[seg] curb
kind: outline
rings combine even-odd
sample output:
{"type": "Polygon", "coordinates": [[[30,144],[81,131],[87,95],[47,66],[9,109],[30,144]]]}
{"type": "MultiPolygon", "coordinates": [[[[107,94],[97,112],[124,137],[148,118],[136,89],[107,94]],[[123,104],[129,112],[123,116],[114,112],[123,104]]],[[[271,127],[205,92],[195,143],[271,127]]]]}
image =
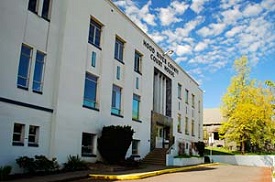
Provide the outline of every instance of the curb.
{"type": "Polygon", "coordinates": [[[136,173],[119,175],[97,174],[89,174],[90,179],[105,180],[132,180],[146,178],[164,174],[179,172],[185,171],[202,167],[206,167],[216,165],[218,165],[218,163],[212,163],[208,164],[204,164],[193,166],[182,167],[172,168],[160,170],[155,171],[147,172],[136,173]]]}

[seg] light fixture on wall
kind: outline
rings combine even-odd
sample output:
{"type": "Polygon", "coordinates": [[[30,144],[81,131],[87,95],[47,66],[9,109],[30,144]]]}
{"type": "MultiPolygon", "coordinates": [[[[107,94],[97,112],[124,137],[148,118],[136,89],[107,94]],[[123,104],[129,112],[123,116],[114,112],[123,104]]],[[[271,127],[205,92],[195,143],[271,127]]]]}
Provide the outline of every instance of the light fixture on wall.
{"type": "Polygon", "coordinates": [[[169,50],[165,52],[164,51],[163,56],[168,55],[170,55],[174,53],[174,51],[173,50],[169,50]]]}

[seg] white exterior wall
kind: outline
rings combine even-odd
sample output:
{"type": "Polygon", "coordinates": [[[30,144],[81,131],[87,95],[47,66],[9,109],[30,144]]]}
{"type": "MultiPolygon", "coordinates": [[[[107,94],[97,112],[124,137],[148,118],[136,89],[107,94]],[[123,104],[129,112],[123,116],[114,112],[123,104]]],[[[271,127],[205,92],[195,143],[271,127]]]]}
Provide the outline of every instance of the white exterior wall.
{"type": "MultiPolygon", "coordinates": [[[[5,147],[0,149],[0,166],[13,162],[19,156],[26,155],[30,156],[43,154],[49,157],[56,157],[60,163],[65,162],[68,155],[81,155],[82,132],[92,133],[99,137],[103,126],[114,125],[131,125],[135,132],[133,138],[140,140],[139,153],[142,159],[150,151],[151,113],[153,109],[153,88],[154,66],[172,80],[172,104],[173,134],[175,141],[182,141],[195,142],[202,139],[202,92],[199,88],[198,84],[166,55],[166,59],[179,71],[174,77],[169,74],[160,66],[150,59],[151,53],[143,44],[144,40],[154,47],[157,52],[164,52],[156,44],[108,0],[53,0],[50,22],[44,20],[35,14],[27,10],[28,1],[2,0],[0,6],[1,25],[0,32],[0,53],[2,57],[0,69],[0,97],[47,108],[53,112],[39,110],[12,104],[0,101],[0,122],[1,134],[0,143],[5,147]],[[30,85],[28,90],[23,90],[16,87],[21,44],[26,44],[47,54],[46,61],[43,94],[33,93],[30,85]],[[12,146],[13,126],[15,122],[26,124],[26,130],[29,125],[36,125],[40,127],[39,144],[38,148],[28,147],[12,146]],[[89,109],[82,107],[86,71],[98,77],[97,97],[99,102],[99,111],[89,109]],[[89,25],[91,16],[103,24],[102,28],[100,49],[88,43],[89,25]],[[122,87],[122,117],[111,115],[112,84],[122,87]],[[123,64],[114,59],[114,49],[116,35],[125,41],[123,64]],[[141,95],[140,108],[140,122],[132,121],[132,105],[133,93],[141,95]],[[142,76],[134,71],[134,56],[135,50],[143,54],[142,67],[142,76]],[[185,115],[189,116],[190,130],[191,135],[191,123],[193,117],[195,121],[195,136],[185,136],[184,130],[185,120],[185,115]],[[180,110],[178,110],[177,86],[179,82],[182,86],[182,97],[180,110]],[[177,116],[179,112],[182,116],[182,133],[177,133],[177,116]],[[96,68],[90,66],[91,55],[92,51],[97,53],[96,68]],[[184,96],[185,87],[189,90],[189,105],[185,105],[184,96]],[[196,97],[194,113],[192,117],[191,96],[192,92],[196,97]],[[121,66],[121,80],[116,79],[116,66],[121,66]],[[135,89],[135,79],[139,77],[139,89],[135,89]],[[198,99],[201,103],[201,113],[198,112],[198,99]],[[198,136],[200,122],[200,139],[198,136]],[[186,115],[186,106],[188,110],[186,115]]],[[[84,157],[86,161],[94,162],[100,158],[99,153],[96,151],[97,157],[84,157]]],[[[30,79],[33,77],[34,63],[33,57],[30,79]]],[[[126,155],[131,156],[131,147],[126,155]]]]}

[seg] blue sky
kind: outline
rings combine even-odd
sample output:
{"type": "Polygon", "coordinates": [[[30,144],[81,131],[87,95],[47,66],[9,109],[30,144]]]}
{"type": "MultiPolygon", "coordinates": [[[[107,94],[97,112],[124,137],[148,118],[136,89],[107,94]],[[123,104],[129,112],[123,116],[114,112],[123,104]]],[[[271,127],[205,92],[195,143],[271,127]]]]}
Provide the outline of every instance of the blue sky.
{"type": "Polygon", "coordinates": [[[157,43],[164,50],[174,50],[174,54],[170,56],[187,72],[197,81],[204,92],[204,108],[210,108],[219,107],[221,103],[221,98],[226,91],[234,71],[232,67],[234,60],[244,55],[248,57],[251,68],[251,77],[260,81],[271,80],[275,81],[275,0],[113,0],[114,3],[133,21],[157,43]]]}

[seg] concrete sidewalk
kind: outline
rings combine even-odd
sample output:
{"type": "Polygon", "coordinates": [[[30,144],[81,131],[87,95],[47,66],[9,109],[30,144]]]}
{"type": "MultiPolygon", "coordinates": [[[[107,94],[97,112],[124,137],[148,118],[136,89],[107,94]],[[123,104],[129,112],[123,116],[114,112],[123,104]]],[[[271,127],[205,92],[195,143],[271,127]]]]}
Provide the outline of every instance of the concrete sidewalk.
{"type": "Polygon", "coordinates": [[[137,169],[123,171],[109,172],[100,172],[88,170],[87,171],[83,171],[69,172],[51,175],[40,176],[36,176],[28,178],[25,178],[13,180],[9,180],[9,181],[14,182],[57,182],[74,181],[87,178],[99,180],[126,180],[139,179],[164,174],[177,172],[190,170],[194,169],[208,166],[217,165],[216,163],[211,163],[213,164],[203,164],[194,166],[178,167],[170,167],[154,165],[150,165],[142,166],[141,168],[137,169]]]}

